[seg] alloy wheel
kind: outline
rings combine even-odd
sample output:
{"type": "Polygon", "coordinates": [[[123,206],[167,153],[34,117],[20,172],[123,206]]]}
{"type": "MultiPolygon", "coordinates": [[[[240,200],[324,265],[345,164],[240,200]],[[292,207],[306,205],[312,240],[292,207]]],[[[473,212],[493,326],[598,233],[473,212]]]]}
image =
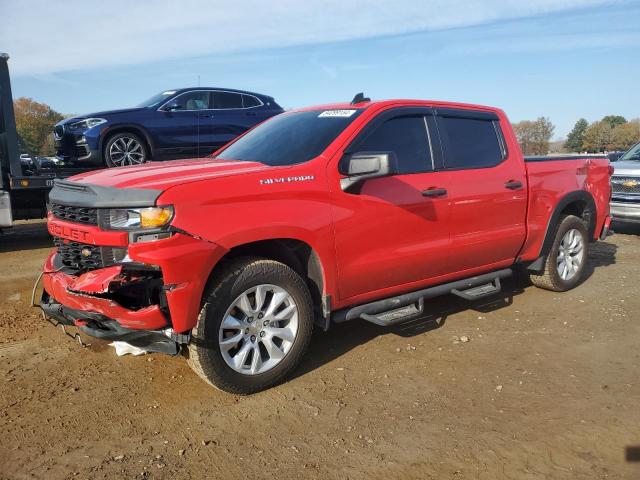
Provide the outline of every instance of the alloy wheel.
{"type": "Polygon", "coordinates": [[[583,262],[584,256],[584,240],[580,231],[576,229],[570,229],[564,235],[559,246],[557,261],[557,271],[560,277],[564,280],[570,280],[577,274],[583,262]]]}
{"type": "Polygon", "coordinates": [[[281,362],[293,346],[298,330],[298,308],[291,294],[279,286],[268,284],[262,284],[247,290],[237,297],[225,313],[219,329],[219,345],[222,356],[228,366],[240,374],[255,375],[269,371],[281,362]]]}
{"type": "Polygon", "coordinates": [[[124,136],[114,141],[109,148],[109,158],[113,165],[118,166],[143,164],[145,156],[143,147],[135,138],[124,136]]]}

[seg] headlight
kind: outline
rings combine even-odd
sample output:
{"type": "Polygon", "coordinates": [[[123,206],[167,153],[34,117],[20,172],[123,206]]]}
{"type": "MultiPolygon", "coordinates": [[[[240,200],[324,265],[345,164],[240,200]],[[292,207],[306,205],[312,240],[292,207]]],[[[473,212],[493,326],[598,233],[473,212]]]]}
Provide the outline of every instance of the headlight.
{"type": "Polygon", "coordinates": [[[173,216],[173,208],[169,206],[157,207],[126,209],[113,209],[109,210],[107,218],[107,228],[122,230],[130,230],[145,229],[160,228],[169,224],[173,216]]]}
{"type": "Polygon", "coordinates": [[[68,128],[72,130],[87,130],[89,129],[107,122],[107,120],[102,118],[89,118],[82,120],[68,124],[68,128]]]}

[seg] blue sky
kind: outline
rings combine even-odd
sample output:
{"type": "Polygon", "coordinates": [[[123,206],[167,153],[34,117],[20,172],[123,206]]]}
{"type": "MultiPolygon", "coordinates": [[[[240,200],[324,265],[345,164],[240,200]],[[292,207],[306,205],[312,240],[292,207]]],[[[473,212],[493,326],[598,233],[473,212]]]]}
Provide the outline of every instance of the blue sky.
{"type": "Polygon", "coordinates": [[[351,99],[359,90],[373,98],[417,98],[462,101],[503,107],[513,122],[547,115],[556,125],[556,136],[565,136],[579,117],[594,121],[609,113],[640,118],[640,0],[435,0],[420,2],[404,0],[369,2],[363,0],[263,1],[152,0],[147,2],[71,0],[60,3],[47,0],[0,1],[0,18],[4,18],[0,36],[0,50],[9,52],[14,99],[23,95],[46,103],[62,113],[82,113],[131,106],[164,89],[198,85],[226,87],[246,89],[272,95],[286,108],[351,99]]]}

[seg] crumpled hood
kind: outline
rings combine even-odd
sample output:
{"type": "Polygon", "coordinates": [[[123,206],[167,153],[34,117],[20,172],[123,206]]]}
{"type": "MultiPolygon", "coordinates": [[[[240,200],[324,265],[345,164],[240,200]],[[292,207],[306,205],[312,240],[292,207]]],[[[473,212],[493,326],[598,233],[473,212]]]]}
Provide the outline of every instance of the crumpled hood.
{"type": "Polygon", "coordinates": [[[272,167],[256,162],[235,161],[212,159],[194,159],[147,163],[142,165],[121,167],[104,169],[76,175],[67,180],[71,181],[109,187],[165,190],[176,185],[239,174],[270,169],[272,167]]]}

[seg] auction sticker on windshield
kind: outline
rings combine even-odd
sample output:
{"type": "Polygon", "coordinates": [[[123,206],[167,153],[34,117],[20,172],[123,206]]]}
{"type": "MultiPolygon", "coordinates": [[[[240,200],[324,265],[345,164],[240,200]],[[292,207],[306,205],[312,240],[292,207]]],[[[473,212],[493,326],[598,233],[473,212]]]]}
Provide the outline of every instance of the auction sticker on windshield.
{"type": "Polygon", "coordinates": [[[352,116],[356,111],[357,110],[328,110],[321,112],[318,116],[319,118],[328,117],[338,117],[347,118],[352,116]]]}

